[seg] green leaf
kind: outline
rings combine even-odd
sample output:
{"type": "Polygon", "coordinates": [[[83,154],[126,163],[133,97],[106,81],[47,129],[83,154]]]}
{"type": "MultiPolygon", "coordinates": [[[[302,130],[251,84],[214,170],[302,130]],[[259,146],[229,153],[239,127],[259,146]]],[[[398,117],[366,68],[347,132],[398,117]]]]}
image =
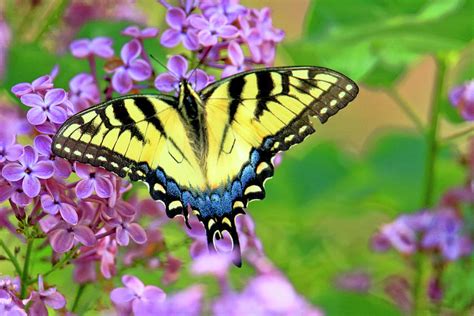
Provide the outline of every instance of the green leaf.
{"type": "Polygon", "coordinates": [[[353,78],[371,86],[389,87],[400,77],[409,66],[423,55],[444,53],[464,48],[473,38],[471,22],[473,9],[473,0],[439,0],[435,1],[421,0],[385,1],[343,0],[339,1],[322,0],[313,2],[308,15],[305,35],[303,40],[285,45],[287,49],[294,57],[296,64],[317,64],[334,68],[353,78]]]}

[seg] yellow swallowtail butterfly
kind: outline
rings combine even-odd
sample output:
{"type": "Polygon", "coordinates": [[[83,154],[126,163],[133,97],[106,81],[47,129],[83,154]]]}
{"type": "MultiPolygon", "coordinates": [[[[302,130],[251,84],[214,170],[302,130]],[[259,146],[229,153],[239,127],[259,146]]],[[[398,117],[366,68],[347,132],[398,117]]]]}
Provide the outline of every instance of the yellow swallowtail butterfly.
{"type": "Polygon", "coordinates": [[[57,156],[104,168],[122,177],[129,176],[131,180],[148,182],[152,199],[164,201],[168,217],[182,215],[187,219],[191,210],[204,225],[210,249],[215,251],[214,240],[220,238],[225,230],[233,239],[233,251],[238,255],[237,264],[240,264],[240,250],[235,221],[236,216],[243,213],[249,201],[266,197],[263,182],[274,174],[272,158],[279,152],[301,142],[315,131],[309,118],[316,117],[323,123],[354,99],[359,91],[354,81],[337,72],[324,67],[276,67],[243,72],[215,82],[197,93],[185,79],[180,84],[179,96],[157,95],[130,95],[117,98],[94,106],[69,118],[58,131],[53,140],[52,150],[57,156]]]}

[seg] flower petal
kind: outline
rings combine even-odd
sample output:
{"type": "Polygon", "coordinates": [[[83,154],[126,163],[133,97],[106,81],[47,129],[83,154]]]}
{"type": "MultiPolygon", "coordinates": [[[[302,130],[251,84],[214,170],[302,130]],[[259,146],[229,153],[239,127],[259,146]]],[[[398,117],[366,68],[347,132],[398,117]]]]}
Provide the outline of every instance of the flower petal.
{"type": "Polygon", "coordinates": [[[20,97],[33,91],[32,86],[30,83],[19,83],[12,87],[11,92],[16,95],[14,96],[20,97]]]}
{"type": "Polygon", "coordinates": [[[43,208],[43,210],[49,214],[54,215],[58,213],[59,207],[51,196],[47,194],[41,196],[41,204],[43,208]]]}
{"type": "Polygon", "coordinates": [[[59,253],[63,253],[69,250],[73,247],[74,237],[75,236],[71,233],[67,232],[67,230],[63,229],[59,229],[55,230],[49,234],[50,240],[51,245],[54,250],[55,251],[59,253]]]}
{"type": "Polygon", "coordinates": [[[147,236],[145,231],[139,224],[135,223],[130,223],[127,229],[131,238],[138,244],[142,244],[146,242],[147,240],[147,236]]]}
{"type": "Polygon", "coordinates": [[[35,94],[28,94],[22,95],[20,99],[22,103],[28,106],[33,107],[41,107],[45,104],[43,100],[39,95],[35,94]]]}
{"type": "Polygon", "coordinates": [[[177,89],[179,81],[175,76],[169,73],[164,73],[157,76],[154,83],[156,88],[161,91],[166,92],[170,92],[176,89],[177,89]]]}
{"type": "Polygon", "coordinates": [[[110,180],[106,178],[101,177],[97,177],[95,180],[95,189],[97,193],[98,196],[102,198],[107,198],[111,196],[113,191],[113,186],[110,180]]]}
{"type": "Polygon", "coordinates": [[[78,226],[74,226],[74,235],[77,240],[86,246],[91,246],[95,245],[96,241],[96,238],[94,234],[90,228],[84,225],[76,225],[78,226]]]}
{"type": "Polygon", "coordinates": [[[231,41],[229,44],[228,49],[228,54],[231,61],[233,65],[238,66],[242,65],[244,61],[244,55],[242,50],[239,44],[235,41],[231,41]]]}
{"type": "Polygon", "coordinates": [[[216,35],[212,35],[210,31],[206,30],[201,30],[198,35],[199,41],[202,45],[207,46],[205,47],[216,45],[217,43],[217,37],[216,35]]]}
{"type": "Polygon", "coordinates": [[[48,116],[51,122],[58,124],[61,124],[65,122],[68,117],[67,112],[63,107],[59,106],[51,106],[49,110],[49,114],[48,116]]]}
{"type": "Polygon", "coordinates": [[[135,297],[135,296],[134,292],[127,288],[115,288],[110,294],[111,301],[117,304],[121,304],[132,301],[135,297]]]}
{"type": "Polygon", "coordinates": [[[86,180],[82,180],[77,183],[75,190],[76,194],[80,199],[84,199],[92,195],[94,187],[94,183],[92,180],[88,179],[86,180]]]}
{"type": "Polygon", "coordinates": [[[85,179],[89,179],[90,177],[91,169],[93,169],[89,166],[81,163],[76,162],[74,165],[74,169],[76,173],[80,178],[85,179]]]}
{"type": "Polygon", "coordinates": [[[200,91],[202,89],[207,85],[209,81],[209,77],[208,76],[204,71],[200,69],[197,69],[193,71],[195,72],[190,72],[187,76],[189,81],[193,86],[193,87],[196,91],[200,91]]]}
{"type": "Polygon", "coordinates": [[[2,170],[2,176],[9,181],[16,181],[20,180],[26,175],[24,171],[25,168],[21,165],[17,163],[10,163],[6,165],[5,165],[2,170]]]}
{"type": "Polygon", "coordinates": [[[149,286],[145,286],[142,297],[147,300],[152,301],[158,302],[162,302],[164,301],[166,297],[166,293],[161,289],[155,286],[153,286],[147,285],[149,286]]]}
{"type": "Polygon", "coordinates": [[[105,37],[98,37],[94,39],[93,39],[91,44],[91,48],[94,53],[95,54],[100,57],[105,59],[110,58],[114,55],[114,52],[112,46],[112,39],[105,37]]]}
{"type": "Polygon", "coordinates": [[[34,146],[39,153],[44,156],[49,157],[51,154],[51,149],[52,139],[49,137],[45,135],[38,135],[34,140],[34,146]]]}
{"type": "Polygon", "coordinates": [[[47,118],[46,112],[42,109],[38,107],[32,107],[27,113],[27,120],[33,125],[38,125],[42,124],[46,122],[47,118]]]}
{"type": "Polygon", "coordinates": [[[66,222],[70,224],[75,225],[78,223],[78,216],[74,207],[71,205],[67,203],[61,203],[59,209],[61,216],[66,222]]]}
{"type": "Polygon", "coordinates": [[[32,175],[38,178],[43,179],[47,179],[53,176],[54,172],[53,162],[51,161],[40,161],[33,166],[31,167],[32,171],[32,175]]]}
{"type": "Polygon", "coordinates": [[[129,92],[132,89],[133,85],[132,79],[130,77],[127,71],[122,67],[121,66],[114,74],[112,78],[112,85],[114,89],[118,92],[122,94],[129,92]]]}
{"type": "Polygon", "coordinates": [[[180,55],[173,55],[169,60],[167,64],[169,71],[171,72],[179,78],[184,78],[186,72],[188,67],[188,63],[186,59],[180,55]]]}
{"type": "Polygon", "coordinates": [[[123,35],[130,36],[135,38],[139,37],[140,33],[138,26],[128,26],[128,27],[124,29],[121,33],[123,35]]]}
{"type": "Polygon", "coordinates": [[[143,29],[140,34],[140,37],[143,38],[153,38],[157,36],[158,34],[158,29],[153,27],[150,27],[143,29]]]}
{"type": "Polygon", "coordinates": [[[129,243],[129,235],[127,230],[122,228],[121,226],[117,226],[116,231],[116,239],[118,244],[122,246],[127,246],[129,243]]]}
{"type": "Polygon", "coordinates": [[[124,275],[122,278],[122,282],[127,288],[131,290],[135,293],[139,295],[140,295],[144,292],[145,287],[142,281],[136,277],[132,275],[124,275]]]}
{"type": "Polygon", "coordinates": [[[55,174],[60,177],[65,178],[69,177],[69,176],[71,173],[72,172],[70,163],[66,160],[58,157],[57,156],[54,162],[54,166],[55,174]]]}
{"type": "Polygon", "coordinates": [[[38,159],[36,151],[30,146],[28,145],[24,147],[24,151],[22,157],[21,155],[20,162],[26,167],[30,167],[34,165],[38,159]]]}
{"type": "Polygon", "coordinates": [[[136,81],[142,81],[148,79],[151,75],[152,73],[150,65],[145,61],[141,59],[133,61],[131,61],[129,69],[128,67],[128,72],[131,78],[136,81]]]}
{"type": "Polygon", "coordinates": [[[163,33],[160,40],[160,43],[164,46],[169,48],[174,47],[178,45],[181,39],[181,34],[180,32],[173,29],[169,29],[164,32],[163,33]]]}
{"type": "Polygon", "coordinates": [[[40,193],[41,187],[40,181],[34,176],[26,174],[24,178],[22,184],[22,188],[24,192],[27,196],[31,198],[35,197],[40,193]]]}
{"type": "Polygon", "coordinates": [[[91,40],[85,39],[74,40],[70,45],[70,49],[73,56],[77,58],[86,58],[91,52],[89,47],[90,41],[91,40]]]}
{"type": "Polygon", "coordinates": [[[142,48],[140,43],[138,40],[134,39],[124,45],[121,51],[121,57],[124,62],[127,66],[131,61],[135,59],[140,55],[142,48]]]}
{"type": "Polygon", "coordinates": [[[44,98],[44,102],[45,104],[50,106],[57,105],[63,103],[67,99],[67,95],[64,89],[52,89],[47,92],[44,98]]]}
{"type": "Polygon", "coordinates": [[[195,28],[201,30],[208,29],[209,27],[210,26],[208,21],[203,17],[199,15],[195,15],[191,17],[190,16],[189,23],[195,28]]]}
{"type": "Polygon", "coordinates": [[[179,31],[181,30],[186,19],[186,15],[184,11],[182,9],[178,8],[172,8],[167,12],[166,17],[166,22],[174,29],[179,31]]]}
{"type": "Polygon", "coordinates": [[[66,301],[63,295],[58,292],[55,292],[43,298],[43,302],[48,306],[55,310],[60,309],[64,307],[66,303],[66,301]]]}

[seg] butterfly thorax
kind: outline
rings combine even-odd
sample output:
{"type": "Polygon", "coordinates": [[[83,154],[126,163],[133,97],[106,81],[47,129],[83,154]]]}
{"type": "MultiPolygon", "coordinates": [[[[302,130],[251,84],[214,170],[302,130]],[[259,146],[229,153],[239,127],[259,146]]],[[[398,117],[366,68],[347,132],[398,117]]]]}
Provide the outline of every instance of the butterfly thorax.
{"type": "Polygon", "coordinates": [[[200,97],[190,84],[190,83],[184,80],[180,82],[180,84],[178,109],[181,115],[184,124],[188,127],[187,132],[189,138],[192,142],[192,147],[201,165],[201,167],[205,175],[206,167],[206,159],[208,151],[208,141],[205,116],[206,118],[206,115],[202,101],[200,97]]]}

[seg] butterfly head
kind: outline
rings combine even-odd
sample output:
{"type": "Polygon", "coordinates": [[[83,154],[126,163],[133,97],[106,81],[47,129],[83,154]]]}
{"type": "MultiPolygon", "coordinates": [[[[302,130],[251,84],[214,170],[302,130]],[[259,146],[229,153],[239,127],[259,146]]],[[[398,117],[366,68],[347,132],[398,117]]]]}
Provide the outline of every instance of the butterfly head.
{"type": "Polygon", "coordinates": [[[179,84],[179,107],[189,119],[193,120],[197,118],[200,112],[202,112],[203,108],[202,102],[200,97],[194,89],[189,81],[182,79],[179,84]]]}

